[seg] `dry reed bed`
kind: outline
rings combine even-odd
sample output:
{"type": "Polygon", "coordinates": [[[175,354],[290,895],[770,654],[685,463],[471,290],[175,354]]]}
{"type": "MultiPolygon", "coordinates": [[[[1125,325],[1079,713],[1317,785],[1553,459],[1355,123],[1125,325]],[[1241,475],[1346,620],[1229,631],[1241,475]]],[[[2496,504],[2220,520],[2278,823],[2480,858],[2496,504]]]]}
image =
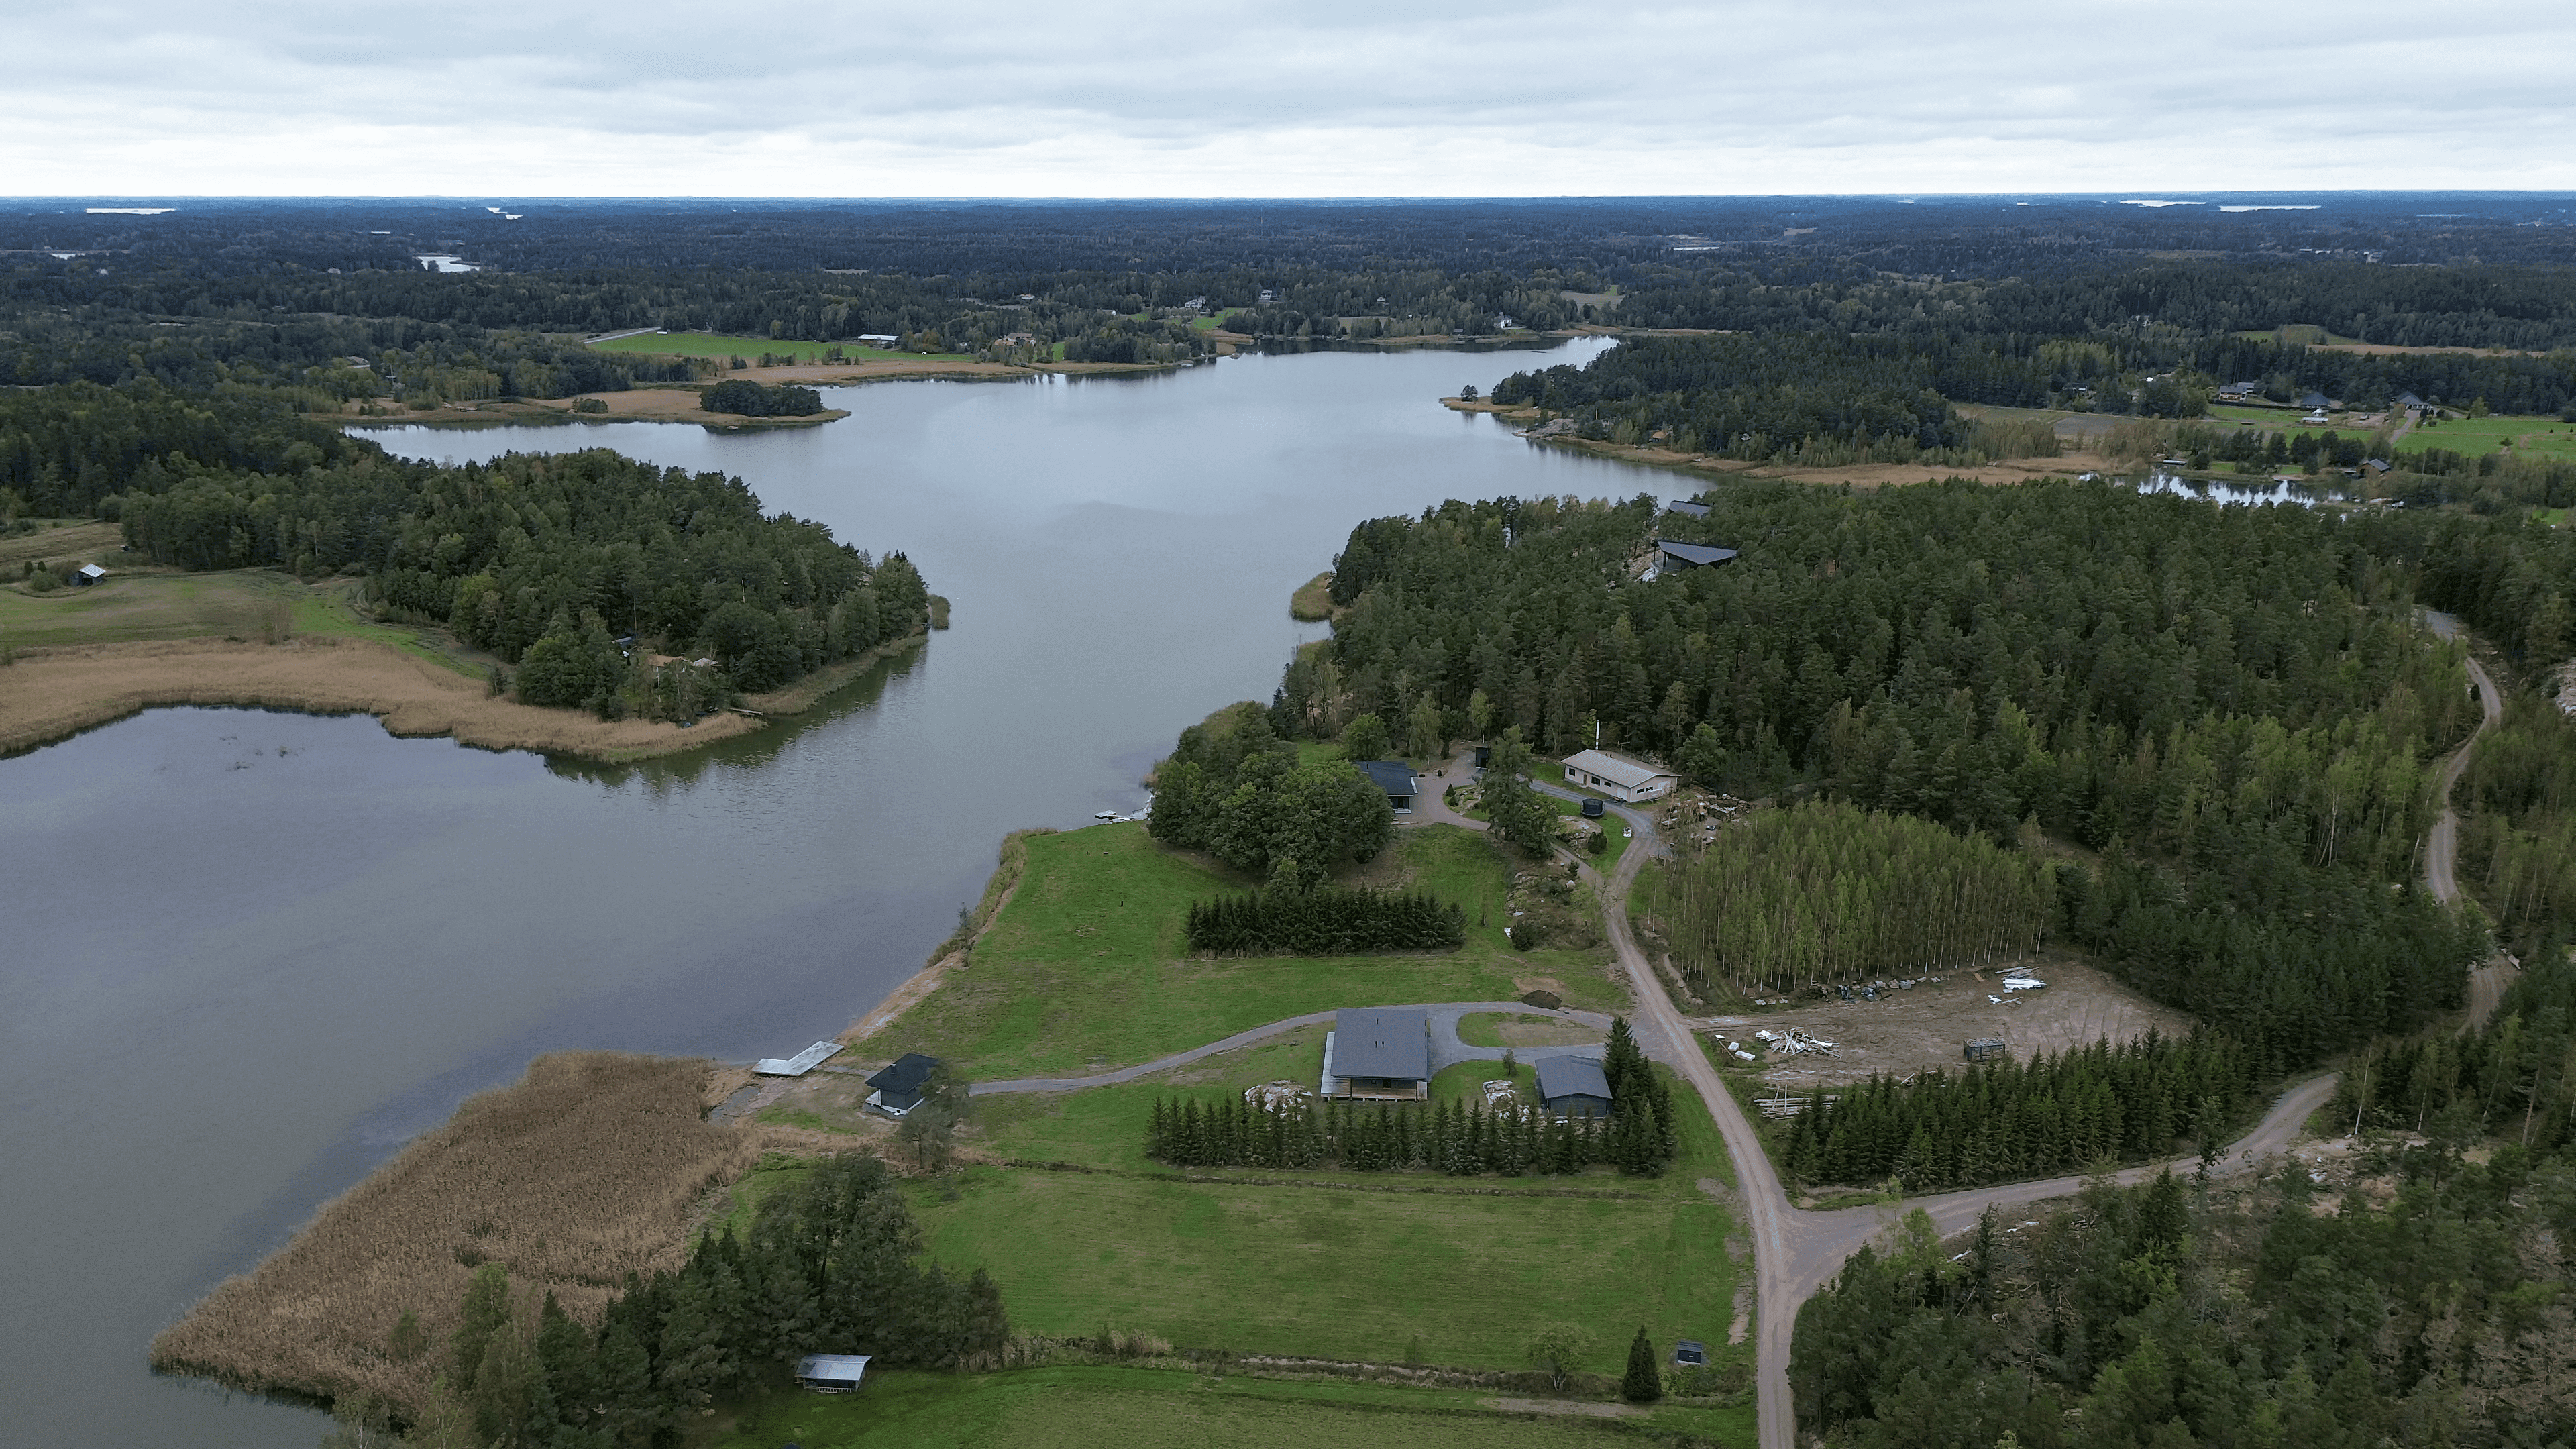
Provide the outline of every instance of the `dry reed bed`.
{"type": "Polygon", "coordinates": [[[522,749],[624,761],[681,751],[761,727],[757,720],[730,714],[711,716],[692,729],[643,720],[604,722],[577,711],[531,707],[491,695],[485,685],[372,641],[306,636],[275,645],[219,640],[154,641],[25,651],[0,679],[0,754],[23,750],[157,706],[194,704],[373,714],[396,736],[451,735],[462,743],[495,750],[522,749]]]}
{"type": "Polygon", "coordinates": [[[328,1398],[355,1391],[414,1405],[425,1399],[476,1263],[500,1261],[520,1291],[551,1290],[573,1316],[592,1323],[628,1274],[678,1266],[708,1191],[739,1178],[768,1150],[805,1135],[705,1120],[706,1110],[742,1080],[704,1060],[568,1051],[538,1058],[519,1083],[471,1097],[447,1124],[419,1138],[354,1189],[326,1205],[289,1245],[248,1274],[228,1279],[150,1346],[155,1368],[210,1377],[234,1387],[328,1398]],[[431,1348],[405,1363],[387,1355],[388,1337],[406,1309],[417,1313],[431,1348]]]}

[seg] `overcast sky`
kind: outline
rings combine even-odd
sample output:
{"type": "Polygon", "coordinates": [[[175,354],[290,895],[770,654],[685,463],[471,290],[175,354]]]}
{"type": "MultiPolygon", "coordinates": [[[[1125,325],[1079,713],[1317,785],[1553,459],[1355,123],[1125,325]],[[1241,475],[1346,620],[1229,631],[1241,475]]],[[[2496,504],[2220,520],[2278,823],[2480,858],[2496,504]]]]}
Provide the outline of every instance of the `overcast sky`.
{"type": "Polygon", "coordinates": [[[1880,0],[1796,4],[1470,3],[980,0],[779,4],[660,0],[577,7],[552,0],[356,5],[305,0],[18,4],[0,25],[0,89],[9,99],[0,193],[100,196],[246,194],[1154,196],[1566,195],[2147,189],[2576,187],[2576,4],[2561,0],[2316,5],[1880,0]]]}

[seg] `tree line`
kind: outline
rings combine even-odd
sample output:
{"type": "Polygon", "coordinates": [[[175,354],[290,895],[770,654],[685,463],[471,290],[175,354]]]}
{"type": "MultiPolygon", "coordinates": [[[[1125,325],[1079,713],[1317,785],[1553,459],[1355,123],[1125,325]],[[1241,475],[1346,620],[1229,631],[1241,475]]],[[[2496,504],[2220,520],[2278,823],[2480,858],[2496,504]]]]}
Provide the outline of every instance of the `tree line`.
{"type": "Polygon", "coordinates": [[[1190,951],[1225,955],[1340,955],[1382,952],[1456,949],[1465,943],[1464,909],[1423,892],[1401,893],[1323,886],[1308,890],[1255,891],[1191,903],[1186,916],[1186,938],[1190,951]]]}
{"type": "Polygon", "coordinates": [[[1362,1104],[1336,1098],[1317,1103],[1301,1098],[1255,1102],[1234,1094],[1203,1103],[1196,1098],[1156,1099],[1144,1138],[1149,1156],[1178,1165],[1312,1168],[1330,1165],[1353,1171],[1432,1171],[1458,1175],[1570,1174],[1604,1162],[1632,1175],[1660,1175],[1678,1147],[1676,1109],[1668,1084],[1647,1062],[1624,1018],[1615,1018],[1601,1063],[1612,1101],[1607,1117],[1555,1113],[1514,1103],[1362,1104]]]}
{"type": "Polygon", "coordinates": [[[2055,911],[2053,876],[2033,856],[1920,819],[1868,811],[1841,801],[1808,801],[1789,809],[1757,811],[1663,873],[1657,908],[1670,924],[1676,963],[1704,989],[1715,980],[1749,991],[1789,988],[1890,972],[1914,974],[1962,970],[2036,949],[2055,911]]]}
{"type": "Polygon", "coordinates": [[[821,397],[815,389],[801,386],[769,386],[743,379],[726,379],[705,390],[701,397],[701,406],[704,411],[759,417],[782,416],[809,416],[825,411],[821,397]]]}
{"type": "Polygon", "coordinates": [[[2008,1438],[2022,1445],[2289,1446],[2360,1449],[2392,1443],[2487,1449],[2554,1442],[2576,1418],[2576,1389],[2564,1371],[2576,1327],[2566,1260],[2547,1248],[2576,1216],[2564,1059],[2576,1020],[2576,972],[2556,953],[2534,963],[2485,1030],[2463,1037],[2438,1032],[2391,1045],[2344,1075],[2334,1113],[2365,1128],[2409,1135],[2359,1143],[2346,1188],[2317,1185],[2303,1160],[2252,1183],[2190,1182],[2167,1174],[2130,1189],[2099,1181],[2014,1229],[1990,1211],[1973,1232],[1944,1245],[1919,1213],[1883,1248],[1864,1249],[1800,1314],[1790,1372],[1802,1429],[1836,1444],[1985,1449],[2008,1438]]]}
{"type": "Polygon", "coordinates": [[[1815,1091],[1782,1134],[1781,1166],[1808,1183],[1874,1184],[1895,1177],[1914,1194],[2087,1169],[2097,1162],[2133,1162],[2167,1155],[2183,1137],[2213,1148],[2241,1120],[2260,1064],[2241,1044],[2223,1035],[2200,1032],[2176,1039],[2153,1031],[2117,1047],[2106,1041],[2021,1062],[1972,1065],[1956,1073],[1935,1069],[1904,1082],[1883,1073],[1848,1087],[1815,1091]]]}
{"type": "MultiPolygon", "coordinates": [[[[699,1239],[682,1268],[629,1279],[595,1328],[573,1320],[547,1295],[516,1292],[499,1262],[479,1267],[428,1404],[366,1407],[351,1417],[399,1420],[411,1444],[445,1449],[636,1449],[671,1444],[715,1404],[785,1385],[797,1359],[809,1353],[868,1354],[878,1367],[959,1370],[993,1364],[1011,1331],[999,1291],[982,1269],[962,1276],[920,1259],[924,1244],[892,1176],[876,1158],[854,1153],[825,1158],[762,1205],[745,1234],[722,1230],[699,1239]]],[[[422,1353],[415,1319],[395,1332],[389,1353],[422,1353]]]]}

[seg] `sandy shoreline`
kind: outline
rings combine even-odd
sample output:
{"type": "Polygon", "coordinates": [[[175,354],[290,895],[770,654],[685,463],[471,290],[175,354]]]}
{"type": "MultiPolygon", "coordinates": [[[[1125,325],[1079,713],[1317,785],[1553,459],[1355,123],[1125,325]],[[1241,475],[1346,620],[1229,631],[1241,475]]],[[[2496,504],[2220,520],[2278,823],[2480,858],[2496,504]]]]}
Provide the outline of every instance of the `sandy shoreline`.
{"type": "MultiPolygon", "coordinates": [[[[478,748],[567,754],[615,764],[677,753],[764,728],[763,719],[724,712],[688,726],[646,720],[601,721],[580,711],[534,707],[490,695],[486,684],[376,642],[301,635],[280,644],[190,639],[25,650],[0,676],[0,756],[23,752],[155,707],[190,705],[268,708],[327,714],[370,713],[397,737],[449,736],[478,748]]],[[[799,713],[892,653],[920,642],[917,635],[824,670],[748,705],[766,715],[799,713]]]]}

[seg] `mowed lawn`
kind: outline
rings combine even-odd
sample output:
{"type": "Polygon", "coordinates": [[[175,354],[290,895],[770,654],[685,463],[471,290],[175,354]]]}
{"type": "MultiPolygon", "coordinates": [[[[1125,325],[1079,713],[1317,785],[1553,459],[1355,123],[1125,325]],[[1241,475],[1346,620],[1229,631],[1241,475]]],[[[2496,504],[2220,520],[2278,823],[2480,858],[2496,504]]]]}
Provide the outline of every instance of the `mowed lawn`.
{"type": "Polygon", "coordinates": [[[824,363],[826,351],[839,346],[844,361],[935,358],[942,360],[966,360],[963,353],[922,353],[870,348],[851,343],[818,342],[689,332],[681,333],[648,333],[588,344],[601,351],[670,356],[758,359],[763,354],[795,357],[799,363],[824,363]]]}
{"type": "Polygon", "coordinates": [[[2495,417],[2451,420],[2413,429],[2396,446],[2400,454],[2437,448],[2472,456],[2495,452],[2507,442],[2513,455],[2576,461],[2576,426],[2551,417],[2495,417]]]}
{"type": "MultiPolygon", "coordinates": [[[[1347,1449],[1354,1444],[1389,1444],[1414,1449],[1576,1449],[1638,1442],[1622,1429],[1586,1419],[1499,1414],[1477,1407],[1484,1396],[1467,1392],[1210,1376],[1168,1369],[1087,1366],[1042,1368],[973,1376],[899,1372],[871,1373],[862,1392],[843,1396],[782,1395],[737,1416],[731,1432],[712,1439],[710,1449],[772,1449],[790,1441],[807,1449],[1077,1449],[1196,1449],[1217,1444],[1239,1449],[1347,1449]]],[[[1660,1409],[1643,1421],[1655,1429],[1749,1443],[1751,1412],[1660,1409]]]]}
{"type": "Polygon", "coordinates": [[[1049,1335],[1088,1335],[1108,1326],[1151,1333],[1187,1347],[1384,1362],[1420,1361],[1464,1368],[1518,1368],[1535,1322],[1568,1321],[1587,1327],[1603,1345],[1592,1371],[1617,1372],[1615,1359],[1641,1322],[1661,1345],[1679,1336],[1724,1342],[1738,1267],[1723,1248],[1734,1223],[1723,1207],[1606,1175],[1526,1180],[1530,1190],[1498,1195],[1497,1181],[1397,1173],[1363,1184],[1219,1182],[1109,1173],[973,1167],[947,1186],[918,1188],[913,1203],[936,1259],[992,1273],[1017,1324],[1049,1335]],[[1551,1196],[1557,1187],[1616,1196],[1551,1196]]]}
{"type": "Polygon", "coordinates": [[[955,1060],[974,1080],[1085,1074],[1155,1059],[1282,1018],[1341,1007],[1513,998],[1543,982],[1573,1005],[1604,1011],[1623,1008],[1626,993],[1612,981],[1607,950],[1515,952],[1502,934],[1504,896],[1515,864],[1479,834],[1444,826],[1402,831],[1375,863],[1346,877],[1351,882],[1434,893],[1466,910],[1469,942],[1459,951],[1358,957],[1197,958],[1185,954],[1185,915],[1190,903],[1248,886],[1208,860],[1163,849],[1139,821],[1029,837],[1026,873],[971,961],[869,1046],[886,1056],[915,1050],[955,1060]]]}

